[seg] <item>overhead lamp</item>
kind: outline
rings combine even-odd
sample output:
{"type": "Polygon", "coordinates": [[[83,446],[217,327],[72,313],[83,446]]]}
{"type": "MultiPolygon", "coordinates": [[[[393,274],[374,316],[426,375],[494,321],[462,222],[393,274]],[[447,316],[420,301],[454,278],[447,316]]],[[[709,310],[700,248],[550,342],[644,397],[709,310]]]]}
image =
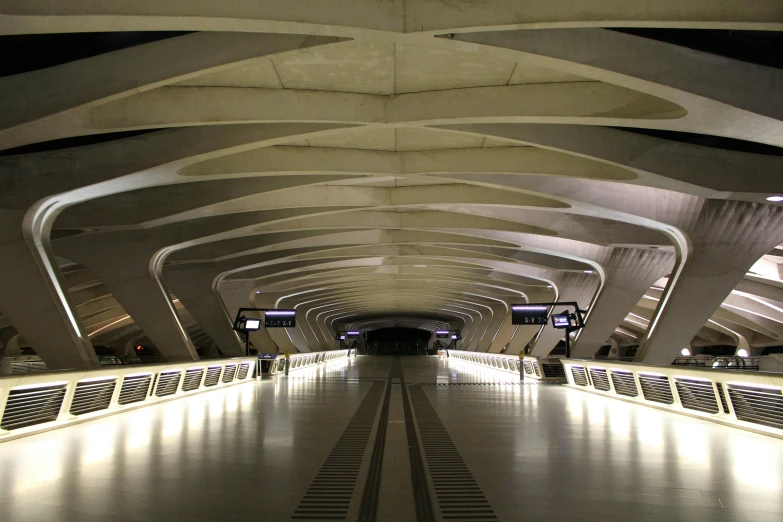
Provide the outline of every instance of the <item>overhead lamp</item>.
{"type": "Polygon", "coordinates": [[[265,315],[272,316],[292,316],[296,315],[296,311],[294,310],[271,310],[267,311],[264,311],[265,315]]]}
{"type": "Polygon", "coordinates": [[[592,274],[593,272],[593,270],[584,270],[584,273],[588,274],[592,274]]]}
{"type": "Polygon", "coordinates": [[[690,356],[691,354],[691,353],[690,349],[686,348],[683,348],[681,351],[681,355],[684,356],[690,356]]]}
{"type": "Polygon", "coordinates": [[[783,196],[772,196],[765,198],[769,201],[774,202],[779,202],[783,201],[783,196]]]}
{"type": "Polygon", "coordinates": [[[748,357],[749,353],[746,349],[742,348],[737,351],[737,355],[740,357],[748,357]]]}
{"type": "Polygon", "coordinates": [[[437,329],[436,334],[449,334],[449,331],[447,330],[438,330],[437,329]]]}

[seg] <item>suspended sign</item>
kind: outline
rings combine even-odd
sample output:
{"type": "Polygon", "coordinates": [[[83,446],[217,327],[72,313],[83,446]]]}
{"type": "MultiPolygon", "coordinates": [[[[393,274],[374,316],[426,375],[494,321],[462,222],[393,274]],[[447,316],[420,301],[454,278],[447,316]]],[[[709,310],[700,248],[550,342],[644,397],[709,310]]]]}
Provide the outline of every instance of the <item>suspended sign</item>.
{"type": "Polygon", "coordinates": [[[356,338],[360,336],[360,331],[347,331],[346,334],[348,338],[356,338]]]}
{"type": "Polygon", "coordinates": [[[540,305],[512,305],[512,324],[517,325],[532,325],[537,326],[546,325],[548,321],[548,307],[540,305]]]}
{"type": "Polygon", "coordinates": [[[269,310],[264,312],[265,326],[267,328],[291,328],[296,326],[296,310],[269,310]]]}
{"type": "Polygon", "coordinates": [[[444,330],[440,330],[435,332],[436,334],[436,339],[448,339],[450,336],[450,331],[444,330]]]}

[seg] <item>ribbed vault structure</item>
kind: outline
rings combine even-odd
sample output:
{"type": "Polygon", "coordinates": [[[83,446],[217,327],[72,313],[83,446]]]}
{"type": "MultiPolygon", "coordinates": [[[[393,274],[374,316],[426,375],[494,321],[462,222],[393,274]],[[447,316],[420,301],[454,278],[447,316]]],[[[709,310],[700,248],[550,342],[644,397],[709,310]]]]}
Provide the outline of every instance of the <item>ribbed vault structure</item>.
{"type": "Polygon", "coordinates": [[[153,345],[169,360],[187,360],[216,351],[234,356],[244,349],[229,324],[237,307],[296,308],[297,329],[260,331],[252,340],[261,351],[335,349],[335,332],[400,326],[461,331],[465,350],[549,353],[561,338],[558,331],[511,325],[510,304],[573,299],[589,310],[587,327],[576,339],[576,355],[590,356],[607,343],[639,346],[637,360],[667,364],[684,347],[726,344],[757,351],[783,343],[783,282],[780,275],[783,207],[766,199],[783,192],[783,71],[757,61],[692,49],[633,33],[639,28],[774,33],[783,30],[783,7],[778,1],[598,1],[586,6],[555,0],[479,2],[328,0],[313,2],[212,2],[176,0],[156,3],[68,2],[53,0],[4,1],[0,7],[0,30],[12,51],[23,55],[31,34],[146,33],[145,42],[0,77],[0,311],[0,339],[7,354],[28,344],[54,369],[97,366],[92,345],[123,351],[138,344],[153,345]]]}

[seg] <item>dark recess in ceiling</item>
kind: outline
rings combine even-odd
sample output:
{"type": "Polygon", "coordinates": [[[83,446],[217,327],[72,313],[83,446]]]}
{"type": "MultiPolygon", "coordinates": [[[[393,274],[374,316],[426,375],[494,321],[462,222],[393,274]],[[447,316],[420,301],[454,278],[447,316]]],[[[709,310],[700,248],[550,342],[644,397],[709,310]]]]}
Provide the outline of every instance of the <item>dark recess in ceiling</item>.
{"type": "Polygon", "coordinates": [[[0,54],[4,57],[0,63],[0,77],[8,76],[42,69],[110,52],[187,34],[189,32],[170,32],[152,31],[148,32],[107,32],[7,35],[0,36],[0,54]]]}
{"type": "Polygon", "coordinates": [[[91,145],[123,139],[159,131],[165,129],[144,129],[139,130],[116,132],[64,138],[36,143],[8,149],[0,151],[0,156],[10,156],[34,153],[46,152],[69,148],[91,145]]]}
{"type": "Polygon", "coordinates": [[[765,144],[731,138],[717,136],[665,130],[640,128],[620,127],[611,127],[615,129],[650,136],[672,141],[714,148],[757,154],[777,156],[783,156],[783,148],[765,144]]]}
{"type": "Polygon", "coordinates": [[[758,31],[734,30],[650,28],[616,28],[612,30],[672,44],[737,60],[775,68],[783,69],[783,32],[775,31],[758,31]]]}

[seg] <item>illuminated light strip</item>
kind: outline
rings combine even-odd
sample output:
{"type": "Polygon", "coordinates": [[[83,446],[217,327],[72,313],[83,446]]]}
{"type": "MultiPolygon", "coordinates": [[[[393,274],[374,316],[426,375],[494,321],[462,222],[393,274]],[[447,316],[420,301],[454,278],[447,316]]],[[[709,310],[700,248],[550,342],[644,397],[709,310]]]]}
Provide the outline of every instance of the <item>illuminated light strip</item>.
{"type": "Polygon", "coordinates": [[[76,382],[81,383],[92,382],[108,380],[116,379],[119,377],[115,376],[104,376],[100,377],[95,377],[82,379],[76,382]]]}
{"type": "Polygon", "coordinates": [[[265,315],[278,316],[291,316],[296,314],[296,310],[291,310],[289,311],[267,311],[266,310],[265,315]]]}
{"type": "Polygon", "coordinates": [[[126,320],[130,318],[130,315],[126,315],[121,318],[98,329],[89,334],[88,333],[88,337],[91,337],[103,330],[118,323],[126,320]]]}
{"type": "Polygon", "coordinates": [[[19,390],[35,388],[46,387],[50,387],[63,385],[67,385],[69,383],[66,381],[59,381],[55,382],[46,382],[24,385],[19,386],[11,388],[14,390],[19,390]]]}
{"type": "Polygon", "coordinates": [[[512,310],[546,310],[549,308],[546,306],[536,306],[522,305],[518,305],[516,306],[512,306],[512,310]]]}
{"type": "Polygon", "coordinates": [[[639,371],[636,373],[640,375],[658,376],[662,376],[666,377],[666,375],[662,373],[653,372],[639,371]]]}
{"type": "Polygon", "coordinates": [[[347,335],[360,335],[360,331],[349,331],[348,330],[347,335]]]}
{"type": "Polygon", "coordinates": [[[681,375],[674,375],[673,377],[676,379],[690,380],[694,381],[707,382],[712,382],[711,380],[706,378],[689,376],[681,375]]]}
{"type": "Polygon", "coordinates": [[[747,387],[764,389],[780,391],[783,389],[778,386],[769,385],[752,383],[744,382],[731,381],[727,381],[726,385],[727,384],[735,386],[747,387]]]}
{"type": "Polygon", "coordinates": [[[439,334],[447,334],[451,333],[448,331],[442,330],[438,330],[434,333],[439,334]]]}

